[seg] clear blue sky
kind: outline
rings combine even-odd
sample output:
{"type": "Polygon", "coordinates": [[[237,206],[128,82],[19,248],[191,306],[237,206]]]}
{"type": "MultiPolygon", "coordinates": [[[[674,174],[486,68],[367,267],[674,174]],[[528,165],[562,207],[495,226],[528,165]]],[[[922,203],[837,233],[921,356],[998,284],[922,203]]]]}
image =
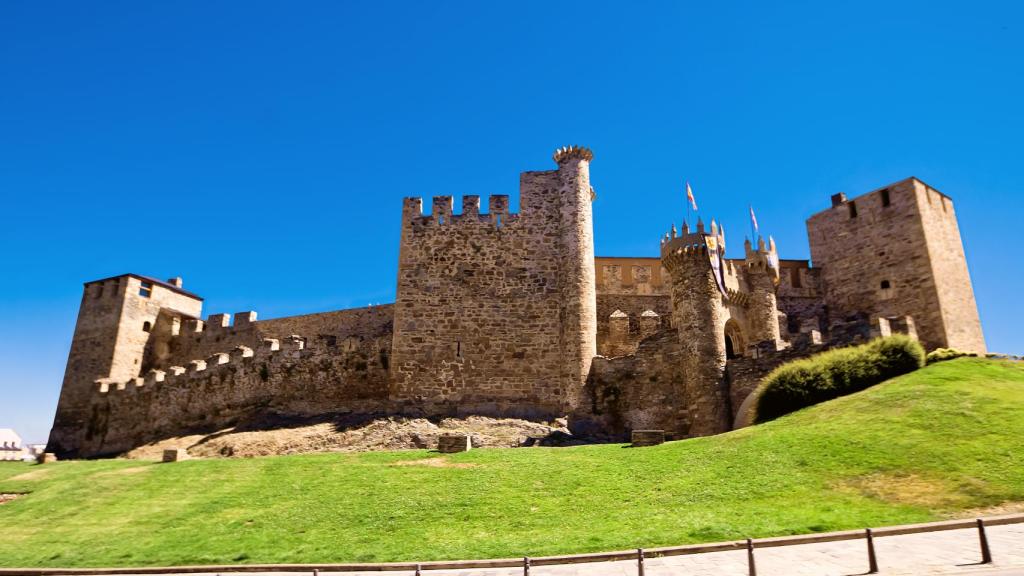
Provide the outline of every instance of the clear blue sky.
{"type": "Polygon", "coordinates": [[[0,192],[2,199],[0,310],[0,427],[14,426],[30,441],[44,441],[52,419],[83,282],[130,271],[159,277],[184,276],[186,287],[206,297],[207,313],[256,309],[263,318],[387,302],[393,299],[401,198],[408,195],[516,193],[519,171],[552,168],[551,151],[576,142],[593,148],[597,250],[600,255],[655,255],[659,236],[683,216],[682,182],[692,181],[703,215],[725,221],[736,255],[752,202],[764,231],[775,235],[784,258],[808,257],[804,220],[840,190],[855,195],[914,174],[954,198],[990,349],[1023,353],[1020,252],[1012,247],[1024,227],[1024,65],[1024,4],[1017,2],[362,2],[49,2],[6,0],[0,4],[0,192]]]}

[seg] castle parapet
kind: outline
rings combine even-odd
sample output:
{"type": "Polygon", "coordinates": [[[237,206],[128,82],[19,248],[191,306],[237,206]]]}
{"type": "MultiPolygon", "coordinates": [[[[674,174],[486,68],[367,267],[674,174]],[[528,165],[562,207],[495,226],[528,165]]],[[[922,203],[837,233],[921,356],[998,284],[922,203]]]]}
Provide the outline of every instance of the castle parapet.
{"type": "Polygon", "coordinates": [[[228,352],[217,352],[205,359],[196,359],[189,362],[188,367],[170,366],[164,370],[152,369],[143,376],[120,381],[110,378],[97,379],[94,383],[96,392],[100,394],[106,394],[112,391],[124,391],[131,393],[137,389],[158,384],[183,387],[192,386],[197,382],[207,378],[216,378],[219,370],[234,364],[256,360],[288,363],[300,361],[302,351],[308,349],[306,339],[299,335],[292,335],[282,341],[268,338],[263,340],[261,348],[255,349],[241,345],[234,347],[228,352]]]}
{"type": "Polygon", "coordinates": [[[220,314],[210,314],[207,320],[207,331],[215,331],[222,330],[228,327],[230,324],[231,314],[222,313],[220,314]]]}
{"type": "Polygon", "coordinates": [[[431,211],[429,215],[423,215],[423,200],[419,197],[408,197],[403,200],[403,222],[443,226],[464,223],[489,223],[499,227],[518,221],[519,215],[510,211],[510,200],[508,195],[495,194],[488,197],[487,213],[481,214],[481,197],[477,195],[463,195],[462,200],[462,212],[458,213],[454,211],[453,197],[448,195],[432,197],[431,211]]]}
{"type": "Polygon", "coordinates": [[[248,347],[244,346],[237,346],[230,352],[231,361],[234,362],[247,358],[253,357],[254,353],[252,349],[248,347]]]}
{"type": "Polygon", "coordinates": [[[257,312],[253,311],[244,311],[235,313],[234,318],[234,327],[239,328],[248,327],[257,320],[257,312]]]}
{"type": "Polygon", "coordinates": [[[156,369],[152,369],[146,374],[145,381],[146,385],[154,385],[160,382],[165,381],[166,375],[165,371],[156,369]]]}

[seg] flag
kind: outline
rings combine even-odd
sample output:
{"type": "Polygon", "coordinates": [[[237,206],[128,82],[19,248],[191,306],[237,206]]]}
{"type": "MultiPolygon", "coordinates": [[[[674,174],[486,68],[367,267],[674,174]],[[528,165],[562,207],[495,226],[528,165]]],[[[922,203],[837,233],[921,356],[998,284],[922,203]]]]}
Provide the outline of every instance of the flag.
{"type": "MultiPolygon", "coordinates": [[[[759,229],[757,220],[751,204],[750,209],[750,214],[751,222],[755,235],[756,235],[759,229]]],[[[754,240],[756,241],[756,237],[754,240]]]]}
{"type": "Polygon", "coordinates": [[[686,190],[687,198],[691,205],[694,211],[698,210],[694,195],[691,187],[688,181],[686,183],[686,190]]]}

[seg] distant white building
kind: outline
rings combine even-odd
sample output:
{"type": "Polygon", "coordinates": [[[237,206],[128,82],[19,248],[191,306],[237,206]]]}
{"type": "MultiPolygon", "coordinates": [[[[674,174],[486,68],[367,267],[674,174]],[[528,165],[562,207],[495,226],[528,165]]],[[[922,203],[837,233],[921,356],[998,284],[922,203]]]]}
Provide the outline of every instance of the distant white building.
{"type": "Polygon", "coordinates": [[[12,429],[8,428],[0,428],[0,461],[14,461],[21,460],[24,454],[21,437],[12,429]]]}

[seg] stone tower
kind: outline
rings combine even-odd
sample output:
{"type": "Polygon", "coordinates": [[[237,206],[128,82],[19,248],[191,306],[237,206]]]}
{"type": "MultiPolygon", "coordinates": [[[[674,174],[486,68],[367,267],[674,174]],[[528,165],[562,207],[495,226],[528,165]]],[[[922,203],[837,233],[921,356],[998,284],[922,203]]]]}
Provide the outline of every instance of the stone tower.
{"type": "Polygon", "coordinates": [[[745,241],[745,278],[750,294],[747,310],[748,336],[750,343],[755,344],[767,341],[778,343],[781,341],[776,292],[779,281],[779,261],[774,240],[770,239],[767,247],[763,237],[759,237],[756,251],[749,240],[745,241]]]}
{"type": "Polygon", "coordinates": [[[672,324],[678,333],[683,355],[683,385],[690,421],[689,434],[693,436],[716,434],[729,430],[730,413],[725,375],[726,358],[725,325],[728,313],[720,286],[721,247],[719,235],[706,233],[702,222],[698,222],[696,232],[691,233],[685,224],[681,235],[677,236],[675,228],[661,246],[661,263],[668,273],[673,311],[672,324]]]}
{"type": "Polygon", "coordinates": [[[596,304],[592,208],[593,193],[589,178],[590,149],[569,146],[553,154],[558,169],[520,174],[520,213],[510,213],[508,196],[490,195],[487,213],[481,213],[479,196],[464,196],[462,214],[454,214],[451,196],[434,196],[430,215],[422,215],[422,200],[407,197],[403,214],[392,348],[390,397],[411,412],[553,417],[564,415],[576,404],[596,352],[596,304]]]}
{"type": "Polygon", "coordinates": [[[94,415],[89,412],[90,398],[96,391],[99,382],[122,383],[139,376],[147,342],[161,308],[168,308],[196,318],[201,314],[202,299],[182,289],[180,278],[165,282],[146,277],[129,274],[91,282],[85,284],[53,427],[50,434],[47,450],[63,457],[75,456],[84,439],[95,432],[94,415]]]}
{"type": "Polygon", "coordinates": [[[558,195],[561,200],[561,253],[563,259],[560,282],[565,318],[562,324],[562,338],[566,360],[566,381],[571,383],[566,392],[567,409],[575,406],[589,373],[592,360],[597,354],[596,278],[592,202],[596,196],[590,183],[589,164],[594,156],[589,149],[580,147],[565,147],[556,151],[553,158],[557,165],[561,188],[558,195]]]}
{"type": "Polygon", "coordinates": [[[912,317],[921,341],[929,349],[948,347],[983,353],[986,349],[952,199],[912,177],[852,199],[840,194],[833,195],[831,208],[813,215],[807,222],[813,265],[821,270],[831,323],[860,312],[882,317],[912,317]]]}

